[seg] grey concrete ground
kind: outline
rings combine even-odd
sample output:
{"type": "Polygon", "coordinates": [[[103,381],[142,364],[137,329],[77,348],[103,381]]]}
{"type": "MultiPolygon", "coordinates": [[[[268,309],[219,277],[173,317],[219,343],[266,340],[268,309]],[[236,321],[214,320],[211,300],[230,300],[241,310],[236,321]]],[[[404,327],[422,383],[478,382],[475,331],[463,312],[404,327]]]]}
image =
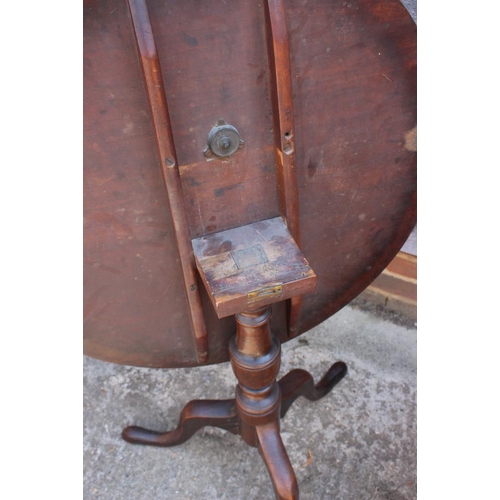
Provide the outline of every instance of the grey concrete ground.
{"type": "MultiPolygon", "coordinates": [[[[312,403],[302,398],[298,399],[282,422],[283,439],[296,472],[302,500],[334,499],[339,500],[408,500],[416,498],[416,329],[399,325],[353,307],[346,307],[335,316],[298,339],[284,345],[281,375],[295,368],[306,368],[318,380],[334,360],[343,359],[350,369],[347,377],[322,400],[312,403]]],[[[84,362],[84,500],[102,500],[273,499],[273,492],[267,472],[256,450],[246,446],[239,437],[218,429],[205,429],[181,446],[163,449],[126,444],[119,434],[124,426],[135,424],[161,430],[173,428],[184,403],[194,398],[231,398],[236,381],[228,364],[189,369],[159,370],[119,366],[86,358],[84,362]]]]}
{"type": "Polygon", "coordinates": [[[412,17],[415,22],[416,24],[417,22],[417,0],[401,0],[412,17]]]}

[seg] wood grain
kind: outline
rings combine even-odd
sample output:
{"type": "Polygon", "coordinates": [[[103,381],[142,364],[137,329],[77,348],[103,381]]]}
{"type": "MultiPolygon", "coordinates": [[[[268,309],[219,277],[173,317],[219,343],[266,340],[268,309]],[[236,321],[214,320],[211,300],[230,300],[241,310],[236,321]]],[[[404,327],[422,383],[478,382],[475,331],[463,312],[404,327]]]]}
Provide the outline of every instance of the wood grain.
{"type": "Polygon", "coordinates": [[[198,288],[195,262],[189,234],[189,228],[184,208],[184,201],[177,159],[168,109],[159,59],[146,1],[142,0],[128,0],[133,25],[151,111],[159,160],[161,167],[169,205],[181,269],[183,274],[184,288],[188,302],[191,322],[198,362],[203,364],[208,358],[208,344],[207,335],[200,295],[198,288]]]}
{"type": "Polygon", "coordinates": [[[220,318],[305,294],[314,291],[316,283],[316,276],[296,244],[282,218],[278,217],[199,238],[193,240],[193,244],[197,265],[215,310],[220,318]]]}
{"type": "MultiPolygon", "coordinates": [[[[274,139],[275,143],[278,191],[281,212],[296,243],[300,247],[301,242],[299,200],[294,140],[295,133],[289,38],[285,4],[284,0],[266,0],[266,33],[268,48],[270,71],[271,91],[273,107],[274,139]]],[[[299,332],[299,323],[302,310],[302,296],[295,296],[289,302],[287,327],[289,338],[295,337],[299,332]]]]}
{"type": "MultiPolygon", "coordinates": [[[[294,132],[294,157],[300,213],[301,251],[318,277],[316,291],[304,296],[299,334],[320,323],[353,299],[387,266],[404,242],[416,222],[416,152],[407,146],[406,136],[416,126],[416,27],[398,0],[363,0],[348,3],[289,0],[284,2],[288,32],[294,132]]],[[[169,367],[198,365],[190,312],[168,199],[158,157],[154,125],[127,0],[103,0],[84,5],[84,344],[87,355],[114,362],[143,366],[169,367]]],[[[267,47],[265,5],[254,2],[147,1],[168,105],[190,239],[277,217],[281,214],[274,130],[273,84],[267,47]],[[220,117],[237,128],[246,146],[226,160],[207,161],[203,154],[209,132],[220,117]]],[[[229,341],[235,330],[234,318],[218,319],[209,297],[198,283],[210,348],[208,363],[227,362],[229,341]]],[[[285,305],[273,305],[272,329],[282,342],[288,340],[285,305]]]]}

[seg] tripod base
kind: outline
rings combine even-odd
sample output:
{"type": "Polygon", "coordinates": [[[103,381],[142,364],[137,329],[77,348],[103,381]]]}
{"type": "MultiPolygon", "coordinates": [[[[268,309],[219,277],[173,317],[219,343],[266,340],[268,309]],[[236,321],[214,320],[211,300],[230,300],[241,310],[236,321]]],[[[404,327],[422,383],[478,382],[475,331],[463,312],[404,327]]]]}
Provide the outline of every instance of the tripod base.
{"type": "Polygon", "coordinates": [[[279,418],[283,418],[297,397],[303,396],[313,402],[325,396],[347,374],[347,365],[341,361],[332,365],[318,384],[314,384],[313,378],[307,371],[299,369],[293,370],[277,382],[280,396],[279,417],[265,424],[249,426],[239,418],[236,399],[224,400],[195,400],[188,403],[181,412],[178,426],[173,431],[161,433],[134,426],[125,428],[122,434],[124,439],[131,443],[165,447],[183,444],[199,430],[207,426],[217,427],[233,433],[247,436],[245,441],[258,449],[266,465],[275,489],[277,499],[298,499],[298,488],[295,475],[280,435],[279,418]]]}

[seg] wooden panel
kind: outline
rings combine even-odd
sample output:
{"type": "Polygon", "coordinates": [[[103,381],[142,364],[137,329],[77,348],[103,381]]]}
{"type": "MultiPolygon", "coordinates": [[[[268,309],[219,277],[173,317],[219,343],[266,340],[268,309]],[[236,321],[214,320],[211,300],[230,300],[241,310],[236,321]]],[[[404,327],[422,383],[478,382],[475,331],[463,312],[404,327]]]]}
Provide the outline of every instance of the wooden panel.
{"type": "Polygon", "coordinates": [[[269,93],[269,73],[265,41],[264,10],[258,2],[200,2],[196,0],[184,0],[180,2],[149,2],[153,27],[158,45],[186,203],[186,209],[192,237],[232,228],[279,215],[279,209],[273,141],[273,127],[269,93]],[[229,158],[207,160],[203,154],[207,144],[207,136],[219,118],[236,127],[246,146],[229,158]]]}
{"type": "Polygon", "coordinates": [[[184,359],[188,364],[197,362],[191,331],[189,311],[181,269],[176,259],[177,248],[160,165],[158,161],[153,126],[133,29],[127,2],[122,0],[101,2],[84,9],[84,306],[84,349],[89,355],[127,364],[155,365],[168,363],[174,359],[184,359]],[[151,352],[159,353],[154,361],[151,357],[151,352]]]}
{"type": "Polygon", "coordinates": [[[159,59],[146,1],[142,0],[128,0],[141,63],[152,116],[158,155],[158,161],[161,166],[174,231],[174,235],[184,282],[184,289],[188,302],[192,331],[196,347],[198,362],[203,364],[208,358],[208,347],[207,334],[199,291],[197,285],[196,268],[189,233],[189,229],[184,208],[183,195],[179,173],[177,157],[175,149],[159,59]]]}
{"type": "MultiPolygon", "coordinates": [[[[301,251],[319,278],[315,292],[304,296],[300,334],[336,312],[369,285],[392,260],[414,226],[416,218],[416,154],[413,140],[416,123],[416,28],[404,7],[396,0],[360,0],[356,2],[319,2],[311,0],[286,0],[294,121],[294,149],[300,210],[301,251]]],[[[163,367],[198,365],[167,197],[156,150],[154,129],[126,0],[100,0],[84,6],[84,133],[84,257],[85,353],[118,363],[163,367]]],[[[164,0],[148,0],[165,85],[191,239],[279,216],[270,72],[266,47],[265,6],[256,2],[207,2],[164,0]],[[246,146],[227,160],[207,161],[203,155],[209,130],[221,117],[238,129],[246,146]]],[[[219,319],[201,282],[199,286],[209,340],[209,364],[228,360],[227,344],[236,329],[232,318],[219,319]]],[[[274,305],[273,329],[282,340],[287,340],[284,305],[274,305]]]]}
{"type": "MultiPolygon", "coordinates": [[[[299,200],[296,163],[295,165],[295,134],[292,83],[290,60],[290,46],[285,4],[285,0],[265,0],[266,18],[266,34],[268,46],[270,66],[271,96],[273,107],[274,134],[276,158],[278,190],[281,212],[296,243],[300,247],[301,241],[299,200]]],[[[296,296],[290,301],[287,328],[290,339],[299,334],[302,306],[302,296],[296,296]]]]}
{"type": "Polygon", "coordinates": [[[278,217],[192,240],[198,268],[219,318],[287,299],[313,291],[316,284],[316,276],[297,246],[281,217],[278,217]]]}
{"type": "Polygon", "coordinates": [[[359,294],[392,260],[415,224],[416,194],[416,151],[407,145],[406,135],[416,127],[416,27],[399,1],[322,2],[291,0],[287,4],[287,17],[290,30],[296,136],[295,141],[296,161],[299,179],[302,250],[318,277],[317,292],[304,297],[301,331],[317,325],[319,316],[332,314],[359,294]]]}

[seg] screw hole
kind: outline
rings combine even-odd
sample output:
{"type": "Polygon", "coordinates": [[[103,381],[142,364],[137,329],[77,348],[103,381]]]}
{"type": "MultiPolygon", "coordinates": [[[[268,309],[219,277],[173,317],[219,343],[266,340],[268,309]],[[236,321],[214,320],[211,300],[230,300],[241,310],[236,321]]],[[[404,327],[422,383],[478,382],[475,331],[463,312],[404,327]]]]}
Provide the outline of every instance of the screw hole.
{"type": "Polygon", "coordinates": [[[291,134],[290,132],[286,132],[284,135],[287,140],[290,139],[291,135],[291,134]]]}

